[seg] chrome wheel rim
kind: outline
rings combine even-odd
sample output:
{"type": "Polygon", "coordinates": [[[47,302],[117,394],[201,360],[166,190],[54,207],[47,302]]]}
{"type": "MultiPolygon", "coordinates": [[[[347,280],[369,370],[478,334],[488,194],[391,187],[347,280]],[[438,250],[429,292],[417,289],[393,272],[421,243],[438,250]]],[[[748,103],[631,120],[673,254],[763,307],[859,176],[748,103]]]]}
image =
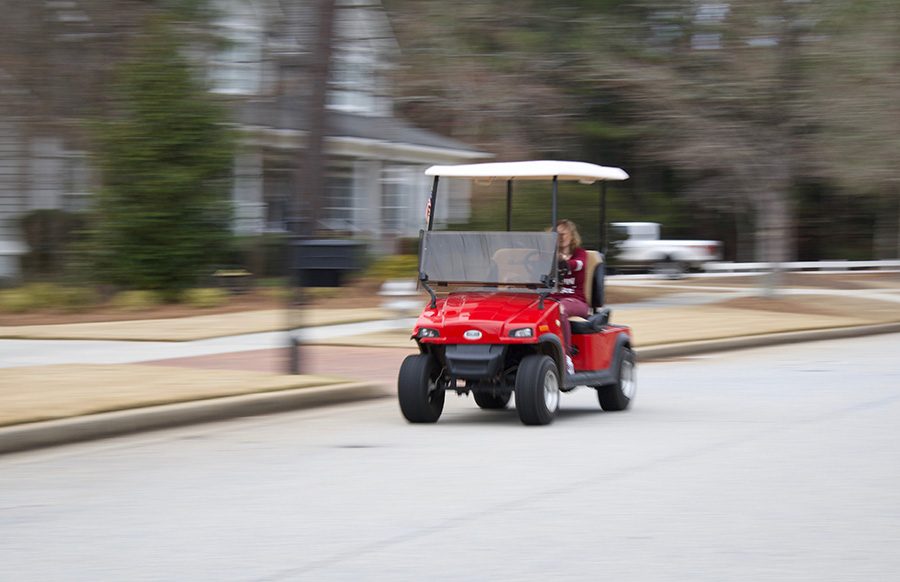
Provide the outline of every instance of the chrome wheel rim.
{"type": "Polygon", "coordinates": [[[547,410],[554,413],[558,407],[560,397],[559,382],[557,377],[552,370],[547,370],[544,377],[543,385],[544,399],[547,410]]]}
{"type": "Polygon", "coordinates": [[[620,387],[622,392],[627,398],[631,399],[634,395],[636,391],[636,376],[634,363],[629,359],[624,359],[621,364],[620,381],[620,387]]]}

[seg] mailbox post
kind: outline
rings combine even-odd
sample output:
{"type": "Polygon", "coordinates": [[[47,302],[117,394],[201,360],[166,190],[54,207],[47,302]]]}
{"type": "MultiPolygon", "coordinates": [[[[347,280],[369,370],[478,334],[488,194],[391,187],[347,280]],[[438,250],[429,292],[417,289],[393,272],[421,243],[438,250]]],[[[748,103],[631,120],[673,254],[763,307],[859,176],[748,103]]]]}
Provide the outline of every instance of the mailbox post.
{"type": "Polygon", "coordinates": [[[309,238],[297,237],[290,241],[289,261],[290,267],[290,283],[292,290],[290,336],[289,374],[300,374],[300,358],[299,351],[301,342],[295,330],[303,327],[298,315],[300,310],[307,302],[304,292],[305,288],[340,287],[345,283],[348,276],[360,268],[364,242],[348,239],[309,238]]]}

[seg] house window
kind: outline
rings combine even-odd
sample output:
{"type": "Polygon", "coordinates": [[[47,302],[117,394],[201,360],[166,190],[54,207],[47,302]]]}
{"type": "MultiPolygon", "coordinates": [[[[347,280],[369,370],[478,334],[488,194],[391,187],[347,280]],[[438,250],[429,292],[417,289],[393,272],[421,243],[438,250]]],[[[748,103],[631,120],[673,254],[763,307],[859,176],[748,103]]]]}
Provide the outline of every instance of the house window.
{"type": "Polygon", "coordinates": [[[322,226],[330,230],[351,232],[356,230],[356,223],[354,214],[355,202],[353,173],[352,166],[330,166],[326,175],[325,198],[322,202],[322,226]]]}
{"type": "Polygon", "coordinates": [[[87,155],[82,151],[64,149],[63,140],[55,137],[37,137],[31,142],[29,163],[30,167],[28,209],[60,209],[69,212],[80,212],[88,209],[91,201],[92,181],[87,155]]]}
{"type": "Polygon", "coordinates": [[[88,210],[90,206],[91,186],[91,179],[89,167],[85,156],[79,155],[73,155],[63,159],[62,172],[62,178],[63,195],[62,204],[63,210],[70,212],[80,212],[88,210]]]}
{"type": "Polygon", "coordinates": [[[294,181],[293,177],[294,171],[289,169],[270,168],[266,171],[264,179],[265,213],[265,230],[269,232],[284,232],[288,230],[288,223],[290,216],[290,203],[293,192],[294,181]]]}
{"type": "Polygon", "coordinates": [[[409,231],[409,219],[410,205],[415,194],[414,190],[416,182],[415,177],[415,168],[411,166],[393,165],[383,167],[381,181],[381,231],[385,234],[403,235],[409,231]]]}
{"type": "Polygon", "coordinates": [[[210,58],[209,72],[212,91],[225,94],[250,95],[258,93],[261,87],[263,43],[263,29],[252,3],[242,0],[233,0],[229,2],[222,2],[219,8],[226,16],[216,22],[219,34],[224,42],[224,47],[210,58]]]}
{"type": "Polygon", "coordinates": [[[212,90],[217,93],[241,95],[249,95],[256,94],[260,88],[260,75],[261,63],[258,48],[248,43],[232,41],[233,45],[221,52],[212,60],[211,75],[212,90]]]}
{"type": "Polygon", "coordinates": [[[333,109],[355,113],[374,113],[376,109],[376,90],[375,57],[373,52],[370,48],[357,45],[338,48],[335,52],[332,64],[331,89],[329,93],[329,107],[333,109]]]}
{"type": "MultiPolygon", "coordinates": [[[[324,196],[319,200],[320,208],[319,220],[315,228],[337,231],[353,232],[357,230],[355,207],[357,198],[354,186],[353,166],[349,163],[345,165],[339,164],[330,164],[326,172],[324,196]]],[[[264,191],[266,211],[266,230],[272,232],[283,232],[291,229],[293,199],[297,194],[296,170],[289,167],[289,162],[283,161],[271,161],[265,170],[264,191]]],[[[309,217],[309,206],[310,200],[301,200],[298,219],[306,226],[310,226],[305,222],[309,217]]]]}

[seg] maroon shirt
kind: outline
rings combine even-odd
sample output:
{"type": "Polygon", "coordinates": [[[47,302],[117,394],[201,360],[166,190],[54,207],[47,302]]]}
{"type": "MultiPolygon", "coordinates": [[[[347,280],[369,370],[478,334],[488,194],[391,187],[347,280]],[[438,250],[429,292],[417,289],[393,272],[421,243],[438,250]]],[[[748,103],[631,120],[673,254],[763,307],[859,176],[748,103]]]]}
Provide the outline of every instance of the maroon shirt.
{"type": "Polygon", "coordinates": [[[558,292],[552,295],[554,298],[561,299],[570,297],[578,299],[586,304],[585,287],[585,280],[587,257],[586,251],[583,248],[579,247],[573,251],[568,263],[569,273],[564,275],[560,274],[561,278],[558,292]]]}

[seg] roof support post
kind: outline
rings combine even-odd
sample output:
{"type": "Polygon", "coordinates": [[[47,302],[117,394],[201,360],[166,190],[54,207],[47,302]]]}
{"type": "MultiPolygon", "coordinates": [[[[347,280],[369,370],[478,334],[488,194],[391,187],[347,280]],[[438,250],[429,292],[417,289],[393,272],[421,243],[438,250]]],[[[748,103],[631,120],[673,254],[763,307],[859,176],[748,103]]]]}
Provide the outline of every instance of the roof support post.
{"type": "Polygon", "coordinates": [[[602,181],[600,189],[599,222],[598,226],[599,230],[599,251],[605,256],[608,250],[606,206],[607,202],[607,185],[605,181],[602,181]]]}
{"type": "Polygon", "coordinates": [[[557,213],[558,201],[558,176],[554,176],[552,183],[552,216],[551,229],[555,230],[558,219],[557,213]]]}
{"type": "Polygon", "coordinates": [[[512,193],[513,186],[512,183],[512,178],[507,181],[507,193],[506,216],[506,230],[507,232],[511,231],[511,215],[512,193]]]}
{"type": "Polygon", "coordinates": [[[427,231],[432,231],[435,212],[436,198],[439,180],[439,176],[434,176],[433,185],[429,201],[426,210],[427,231]]]}

